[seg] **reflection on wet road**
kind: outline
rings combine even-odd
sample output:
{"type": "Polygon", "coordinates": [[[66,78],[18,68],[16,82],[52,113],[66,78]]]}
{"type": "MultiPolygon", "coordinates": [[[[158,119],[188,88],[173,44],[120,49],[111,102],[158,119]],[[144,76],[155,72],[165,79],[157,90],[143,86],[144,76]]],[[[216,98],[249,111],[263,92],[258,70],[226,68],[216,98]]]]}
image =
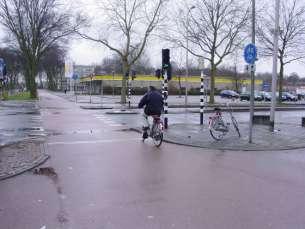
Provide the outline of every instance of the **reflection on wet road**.
{"type": "Polygon", "coordinates": [[[42,121],[41,116],[38,105],[35,101],[20,102],[12,101],[0,102],[0,145],[3,145],[19,141],[24,139],[31,138],[39,138],[45,136],[43,127],[42,126],[42,121]]]}

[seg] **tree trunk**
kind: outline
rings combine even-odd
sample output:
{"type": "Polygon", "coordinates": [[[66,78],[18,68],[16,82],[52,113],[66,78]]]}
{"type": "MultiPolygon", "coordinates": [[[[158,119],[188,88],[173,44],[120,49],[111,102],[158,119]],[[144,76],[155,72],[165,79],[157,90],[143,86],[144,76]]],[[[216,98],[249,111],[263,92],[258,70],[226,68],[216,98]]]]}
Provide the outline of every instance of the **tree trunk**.
{"type": "Polygon", "coordinates": [[[283,85],[284,69],[284,64],[282,60],[280,60],[280,66],[279,81],[279,100],[278,98],[279,103],[282,103],[282,99],[283,85]]]}
{"type": "Polygon", "coordinates": [[[57,88],[56,79],[55,75],[56,75],[55,71],[49,70],[51,71],[47,71],[46,75],[47,74],[48,89],[51,90],[55,91],[57,88]]]}
{"type": "Polygon", "coordinates": [[[28,63],[26,67],[27,68],[25,77],[26,79],[26,85],[27,89],[30,93],[30,97],[34,99],[37,98],[37,86],[35,80],[37,73],[37,64],[33,61],[29,63],[28,63]]]}
{"type": "Polygon", "coordinates": [[[210,87],[210,95],[209,102],[210,104],[214,104],[215,101],[214,98],[215,80],[216,68],[215,66],[212,62],[211,64],[211,72],[210,87]]]}
{"type": "Polygon", "coordinates": [[[129,76],[129,65],[127,61],[125,60],[123,60],[123,73],[122,80],[121,97],[121,103],[124,104],[126,103],[127,87],[127,82],[128,78],[127,73],[129,76]]]}

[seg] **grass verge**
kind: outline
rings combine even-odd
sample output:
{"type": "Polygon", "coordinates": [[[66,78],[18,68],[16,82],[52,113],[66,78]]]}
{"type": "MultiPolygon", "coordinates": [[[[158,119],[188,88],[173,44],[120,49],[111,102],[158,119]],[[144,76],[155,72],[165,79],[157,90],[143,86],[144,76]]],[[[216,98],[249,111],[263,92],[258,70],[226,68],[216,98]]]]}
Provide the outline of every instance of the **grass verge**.
{"type": "Polygon", "coordinates": [[[10,95],[8,95],[4,96],[4,99],[7,100],[13,100],[17,101],[28,100],[33,100],[30,96],[30,92],[20,92],[20,93],[13,95],[8,96],[10,95]]]}

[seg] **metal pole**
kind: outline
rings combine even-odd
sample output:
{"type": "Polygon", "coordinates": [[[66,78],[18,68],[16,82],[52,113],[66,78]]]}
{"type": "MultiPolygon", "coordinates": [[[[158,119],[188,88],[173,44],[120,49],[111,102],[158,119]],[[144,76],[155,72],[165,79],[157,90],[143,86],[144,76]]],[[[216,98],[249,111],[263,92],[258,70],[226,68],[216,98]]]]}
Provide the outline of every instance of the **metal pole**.
{"type": "Polygon", "coordinates": [[[163,82],[164,88],[163,94],[164,100],[164,128],[167,129],[168,127],[168,104],[167,100],[168,96],[168,81],[167,70],[164,70],[163,82]]]}
{"type": "Polygon", "coordinates": [[[91,99],[92,93],[92,76],[89,78],[91,79],[90,82],[90,103],[92,103],[92,97],[91,99]]]}
{"type": "Polygon", "coordinates": [[[187,18],[186,21],[187,19],[186,26],[187,26],[186,31],[186,70],[185,87],[185,109],[187,109],[188,101],[188,90],[189,84],[188,80],[189,76],[189,69],[188,54],[189,50],[188,52],[189,46],[188,38],[189,22],[189,15],[191,11],[191,10],[195,8],[195,6],[191,6],[193,7],[190,7],[187,14],[187,18]]]}
{"type": "Polygon", "coordinates": [[[278,46],[279,26],[279,10],[280,0],[275,0],[275,25],[273,37],[273,63],[272,82],[272,97],[271,101],[270,118],[270,131],[274,131],[275,114],[276,100],[276,95],[277,75],[277,62],[278,46]]]}
{"type": "Polygon", "coordinates": [[[189,75],[188,62],[188,50],[189,46],[188,41],[188,29],[189,21],[188,16],[190,11],[189,9],[187,16],[187,23],[186,40],[186,70],[185,87],[185,109],[187,109],[188,99],[188,79],[189,75]]]}
{"type": "Polygon", "coordinates": [[[112,95],[114,98],[114,70],[112,73],[113,77],[112,84],[112,95]]]}
{"type": "Polygon", "coordinates": [[[74,81],[74,89],[75,99],[76,104],[77,102],[77,92],[76,79],[74,81]]]}
{"type": "Polygon", "coordinates": [[[101,79],[101,106],[103,106],[103,82],[101,79]]]}
{"type": "MultiPolygon", "coordinates": [[[[254,66],[255,64],[255,60],[254,63],[251,69],[251,87],[250,104],[250,113],[249,130],[249,143],[252,143],[252,133],[253,125],[254,107],[254,95],[255,77],[255,70],[254,66]]],[[[252,44],[256,45],[255,44],[255,0],[252,0],[252,44]]]]}

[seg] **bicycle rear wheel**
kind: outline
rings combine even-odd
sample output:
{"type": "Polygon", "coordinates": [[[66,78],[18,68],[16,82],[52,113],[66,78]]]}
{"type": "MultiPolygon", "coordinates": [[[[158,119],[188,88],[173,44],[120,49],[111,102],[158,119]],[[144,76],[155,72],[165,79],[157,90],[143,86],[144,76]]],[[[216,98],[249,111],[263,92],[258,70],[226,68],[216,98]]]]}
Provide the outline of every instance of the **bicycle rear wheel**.
{"type": "Polygon", "coordinates": [[[239,137],[241,137],[241,134],[239,129],[237,119],[236,121],[235,117],[231,116],[233,117],[231,117],[232,123],[235,129],[238,134],[239,137]]]}
{"type": "Polygon", "coordinates": [[[156,147],[160,147],[163,141],[163,133],[161,124],[155,124],[153,127],[152,139],[153,139],[154,144],[156,147]]]}
{"type": "Polygon", "coordinates": [[[218,141],[222,139],[226,135],[228,131],[228,127],[224,124],[223,120],[219,118],[215,118],[211,120],[209,126],[210,134],[212,137],[214,139],[218,141]]]}

